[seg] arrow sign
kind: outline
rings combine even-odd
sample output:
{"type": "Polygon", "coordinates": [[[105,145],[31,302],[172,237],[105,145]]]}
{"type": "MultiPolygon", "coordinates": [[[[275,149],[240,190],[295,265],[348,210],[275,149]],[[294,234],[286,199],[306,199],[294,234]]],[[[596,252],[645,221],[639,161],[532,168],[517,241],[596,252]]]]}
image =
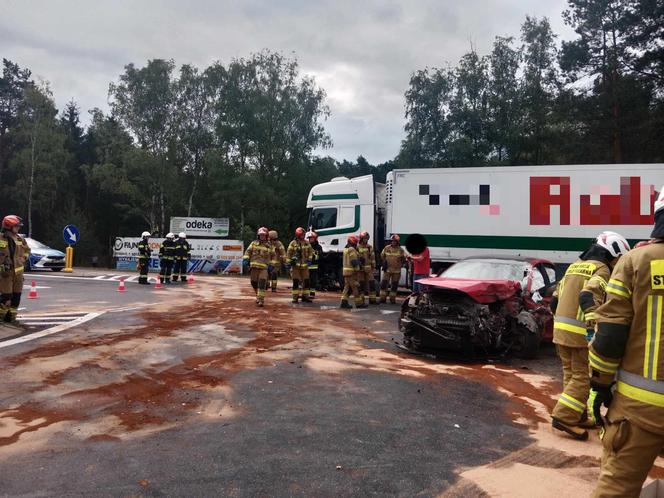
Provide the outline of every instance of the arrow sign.
{"type": "Polygon", "coordinates": [[[64,240],[67,244],[72,245],[76,244],[80,239],[80,233],[78,228],[74,225],[67,225],[63,231],[63,236],[64,240]]]}

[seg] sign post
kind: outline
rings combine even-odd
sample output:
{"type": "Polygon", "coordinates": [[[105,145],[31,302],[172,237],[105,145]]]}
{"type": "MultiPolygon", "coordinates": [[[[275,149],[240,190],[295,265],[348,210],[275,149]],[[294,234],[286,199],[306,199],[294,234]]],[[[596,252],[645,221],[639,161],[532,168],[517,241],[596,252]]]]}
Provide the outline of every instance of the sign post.
{"type": "Polygon", "coordinates": [[[63,240],[69,245],[66,249],[65,256],[65,267],[62,271],[69,273],[73,272],[73,247],[80,239],[80,232],[78,228],[74,225],[67,225],[63,230],[63,240]]]}

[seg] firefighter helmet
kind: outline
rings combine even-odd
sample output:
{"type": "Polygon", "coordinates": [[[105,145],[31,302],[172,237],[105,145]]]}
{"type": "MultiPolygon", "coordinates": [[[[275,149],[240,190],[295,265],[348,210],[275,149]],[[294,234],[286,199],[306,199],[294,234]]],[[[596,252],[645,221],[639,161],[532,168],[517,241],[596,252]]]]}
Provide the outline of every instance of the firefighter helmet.
{"type": "Polygon", "coordinates": [[[151,233],[147,231],[143,231],[145,232],[142,232],[141,237],[143,238],[152,236],[151,235],[151,233]]]}
{"type": "Polygon", "coordinates": [[[168,234],[167,232],[166,238],[169,239],[174,239],[175,235],[171,232],[169,232],[168,234]]]}
{"type": "Polygon", "coordinates": [[[400,242],[400,236],[397,234],[393,234],[390,240],[400,242]]]}
{"type": "Polygon", "coordinates": [[[306,238],[309,239],[314,238],[312,239],[317,240],[318,236],[315,231],[310,231],[306,233],[306,238]]]}
{"type": "Polygon", "coordinates": [[[615,232],[609,231],[605,231],[598,235],[596,240],[596,244],[605,249],[614,257],[618,257],[625,254],[630,250],[630,246],[626,239],[621,235],[615,232]]]}
{"type": "Polygon", "coordinates": [[[355,235],[350,235],[347,240],[351,245],[357,245],[358,243],[358,237],[355,235]]]}
{"type": "Polygon", "coordinates": [[[3,218],[2,223],[2,228],[5,229],[11,229],[16,226],[20,227],[23,225],[22,220],[21,218],[15,215],[8,215],[3,218]]]}
{"type": "Polygon", "coordinates": [[[664,187],[663,185],[659,192],[659,194],[654,204],[654,208],[653,212],[656,213],[661,210],[664,210],[664,187]]]}
{"type": "Polygon", "coordinates": [[[178,237],[182,239],[186,239],[186,233],[182,232],[181,231],[178,235],[178,237]]]}
{"type": "Polygon", "coordinates": [[[275,230],[270,230],[269,233],[269,238],[273,240],[276,240],[278,237],[278,232],[275,230]]]}
{"type": "Polygon", "coordinates": [[[260,227],[257,232],[257,235],[260,237],[262,235],[268,236],[268,229],[265,227],[260,227]]]}
{"type": "Polygon", "coordinates": [[[296,227],[295,233],[296,237],[302,237],[305,235],[305,231],[304,228],[300,227],[298,227],[297,229],[296,227]]]}
{"type": "Polygon", "coordinates": [[[366,231],[361,231],[359,235],[359,239],[365,239],[365,237],[368,241],[370,237],[370,234],[366,231]]]}

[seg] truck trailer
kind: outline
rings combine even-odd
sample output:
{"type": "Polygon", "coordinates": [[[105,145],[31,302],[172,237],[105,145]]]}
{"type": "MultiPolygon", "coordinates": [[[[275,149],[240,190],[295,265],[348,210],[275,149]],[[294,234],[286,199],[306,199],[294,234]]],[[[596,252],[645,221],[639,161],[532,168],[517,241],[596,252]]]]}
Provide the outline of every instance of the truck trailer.
{"type": "Polygon", "coordinates": [[[648,238],[653,222],[653,203],[659,189],[664,183],[664,164],[612,164],[608,165],[564,165],[450,168],[398,169],[388,173],[385,184],[375,182],[372,175],[353,178],[339,177],[313,187],[308,195],[309,227],[317,232],[328,271],[340,271],[342,253],[348,236],[365,230],[371,234],[374,246],[380,250],[391,234],[399,234],[403,245],[414,233],[423,235],[430,250],[433,268],[443,267],[466,257],[487,256],[544,258],[562,266],[573,262],[600,231],[613,230],[625,236],[632,244],[648,238]]]}

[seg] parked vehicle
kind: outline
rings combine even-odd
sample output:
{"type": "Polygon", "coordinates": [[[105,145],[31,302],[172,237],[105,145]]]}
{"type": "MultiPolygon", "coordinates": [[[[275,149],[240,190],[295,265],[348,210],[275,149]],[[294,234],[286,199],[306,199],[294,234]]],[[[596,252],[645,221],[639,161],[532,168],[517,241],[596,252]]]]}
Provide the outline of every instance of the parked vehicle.
{"type": "Polygon", "coordinates": [[[553,262],[535,258],[469,258],[453,265],[436,277],[417,280],[426,287],[418,293],[414,293],[404,301],[399,324],[404,337],[404,345],[411,350],[430,352],[455,352],[467,357],[513,354],[523,358],[532,358],[536,356],[541,340],[551,341],[553,334],[553,317],[549,307],[550,296],[556,284],[553,262]]]}
{"type": "Polygon", "coordinates": [[[65,266],[65,254],[59,250],[53,249],[46,245],[32,238],[24,237],[31,251],[29,259],[25,264],[26,271],[41,269],[49,269],[53,271],[61,271],[65,266]]]}
{"type": "Polygon", "coordinates": [[[395,233],[400,235],[402,243],[408,246],[409,235],[422,234],[430,250],[433,268],[440,268],[470,256],[532,257],[545,258],[557,264],[570,264],[601,230],[614,230],[634,242],[648,238],[653,219],[652,208],[657,189],[664,183],[664,164],[622,164],[617,165],[580,165],[415,169],[399,169],[388,173],[385,185],[376,183],[371,175],[350,179],[342,177],[314,186],[308,196],[309,226],[316,231],[329,267],[340,271],[342,252],[347,236],[365,230],[371,234],[374,246],[379,250],[386,237],[395,233]]]}

